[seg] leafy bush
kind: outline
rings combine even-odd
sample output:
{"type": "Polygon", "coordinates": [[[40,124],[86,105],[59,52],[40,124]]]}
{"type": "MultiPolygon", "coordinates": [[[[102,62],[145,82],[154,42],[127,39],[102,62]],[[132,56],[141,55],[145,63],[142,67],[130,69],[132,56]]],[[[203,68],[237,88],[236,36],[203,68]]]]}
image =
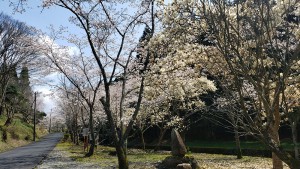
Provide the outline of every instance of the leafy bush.
{"type": "Polygon", "coordinates": [[[64,142],[68,141],[69,137],[70,139],[70,134],[69,133],[65,133],[62,141],[64,142]]]}
{"type": "Polygon", "coordinates": [[[4,126],[1,127],[2,133],[2,141],[5,142],[6,142],[8,138],[7,133],[7,128],[4,126]]]}
{"type": "Polygon", "coordinates": [[[27,141],[29,141],[31,137],[32,136],[29,135],[25,136],[24,140],[25,139],[27,141]]]}
{"type": "Polygon", "coordinates": [[[11,137],[12,139],[19,140],[20,138],[19,134],[18,134],[13,130],[10,131],[11,137]]]}

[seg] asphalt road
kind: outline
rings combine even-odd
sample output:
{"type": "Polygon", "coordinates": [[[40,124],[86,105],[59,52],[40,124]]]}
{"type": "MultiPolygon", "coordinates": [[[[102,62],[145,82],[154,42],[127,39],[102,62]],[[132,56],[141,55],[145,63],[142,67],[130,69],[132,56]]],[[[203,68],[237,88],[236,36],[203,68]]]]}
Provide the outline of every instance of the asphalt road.
{"type": "Polygon", "coordinates": [[[10,151],[5,152],[0,154],[0,169],[31,169],[37,166],[53,149],[63,136],[63,134],[61,133],[55,133],[47,135],[40,140],[27,145],[22,147],[19,147],[10,151]]]}

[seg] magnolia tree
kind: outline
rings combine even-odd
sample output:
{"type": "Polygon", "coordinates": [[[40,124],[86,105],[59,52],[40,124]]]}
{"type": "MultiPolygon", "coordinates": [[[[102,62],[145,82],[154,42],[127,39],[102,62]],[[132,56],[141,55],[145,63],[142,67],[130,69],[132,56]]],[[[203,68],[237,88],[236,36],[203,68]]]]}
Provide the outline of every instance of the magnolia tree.
{"type": "MultiPolygon", "coordinates": [[[[292,168],[297,168],[300,163],[283,149],[281,148],[280,144],[278,131],[280,126],[280,122],[283,118],[281,115],[281,109],[285,109],[288,113],[288,103],[284,107],[283,102],[291,103],[289,98],[293,98],[287,92],[291,86],[299,83],[298,79],[299,71],[299,52],[300,48],[299,41],[299,1],[231,1],[220,0],[214,1],[201,0],[197,1],[187,0],[183,1],[179,0],[173,2],[165,7],[162,15],[165,26],[164,33],[157,37],[158,40],[173,39],[181,45],[175,46],[184,48],[185,53],[189,53],[193,52],[188,59],[196,61],[203,67],[216,76],[221,76],[231,80],[238,94],[241,119],[243,122],[241,127],[245,132],[254,136],[265,144],[272,150],[273,168],[283,168],[282,161],[283,161],[292,168]],[[249,98],[252,108],[250,109],[245,101],[245,97],[249,98]],[[189,42],[183,41],[183,39],[188,36],[189,42]]],[[[295,88],[293,92],[295,95],[299,89],[295,88]]]]}
{"type": "Polygon", "coordinates": [[[292,138],[294,146],[295,158],[299,160],[300,156],[299,157],[299,152],[298,139],[297,141],[298,136],[298,132],[297,127],[299,123],[300,117],[300,110],[299,106],[300,100],[300,89],[299,91],[300,86],[299,67],[300,61],[298,61],[298,65],[296,64],[292,66],[291,76],[285,81],[286,87],[283,92],[282,105],[284,108],[283,110],[288,119],[286,119],[290,124],[290,126],[292,130],[292,138]]]}
{"type": "MultiPolygon", "coordinates": [[[[147,75],[145,93],[145,101],[143,104],[143,111],[151,115],[151,123],[160,129],[160,134],[157,147],[158,149],[163,139],[163,137],[166,131],[171,128],[176,128],[182,131],[185,129],[188,124],[189,117],[193,114],[200,111],[205,106],[204,102],[201,101],[200,96],[207,93],[207,91],[215,91],[216,89],[214,84],[204,76],[194,67],[195,63],[189,62],[188,64],[184,58],[186,53],[181,53],[181,49],[172,48],[172,42],[168,42],[169,46],[171,50],[174,49],[169,55],[158,58],[155,59],[155,63],[150,65],[150,70],[147,75]],[[176,56],[176,52],[180,53],[176,56]]],[[[160,53],[156,51],[155,55],[160,55],[160,53]]],[[[149,47],[155,47],[153,45],[149,47]]]]}
{"type": "Polygon", "coordinates": [[[206,75],[203,72],[203,67],[193,57],[195,50],[195,45],[191,44],[193,40],[190,36],[183,36],[184,33],[168,31],[172,29],[167,28],[150,40],[145,49],[151,53],[149,70],[147,72],[145,92],[145,106],[143,106],[148,113],[152,114],[151,121],[161,129],[158,145],[160,144],[167,129],[172,128],[177,128],[183,130],[187,124],[189,118],[193,114],[200,111],[206,104],[201,100],[201,96],[209,91],[213,92],[217,89],[212,81],[207,79],[206,75]]]}
{"type": "MultiPolygon", "coordinates": [[[[239,101],[239,95],[233,83],[224,79],[219,76],[218,79],[218,87],[219,89],[217,94],[213,98],[214,102],[208,110],[208,111],[212,111],[205,114],[205,116],[210,116],[213,122],[233,132],[235,140],[236,146],[236,154],[238,159],[242,159],[242,152],[240,142],[240,136],[249,135],[248,130],[243,130],[243,115],[239,101]]],[[[253,105],[251,102],[253,95],[250,98],[250,95],[255,92],[252,87],[248,83],[244,83],[244,92],[250,94],[243,96],[244,101],[245,105],[249,111],[249,115],[253,114],[252,109],[253,111],[253,105]]]]}
{"type": "MultiPolygon", "coordinates": [[[[159,134],[158,141],[156,145],[155,150],[159,150],[166,132],[169,129],[175,128],[181,131],[185,129],[185,127],[184,118],[175,113],[170,110],[171,105],[168,101],[164,100],[160,100],[156,102],[154,101],[147,101],[145,100],[142,105],[141,108],[141,113],[140,113],[138,118],[137,119],[137,127],[141,130],[142,134],[150,127],[156,126],[159,130],[159,134]]],[[[144,146],[144,142],[143,135],[141,135],[143,144],[144,146]]]]}
{"type": "Polygon", "coordinates": [[[139,135],[141,139],[143,151],[144,150],[146,149],[146,144],[145,140],[144,135],[147,130],[152,127],[152,123],[150,119],[151,117],[151,112],[150,114],[148,110],[150,110],[152,107],[148,105],[143,103],[141,106],[141,108],[140,112],[137,117],[135,122],[135,126],[139,135]]]}

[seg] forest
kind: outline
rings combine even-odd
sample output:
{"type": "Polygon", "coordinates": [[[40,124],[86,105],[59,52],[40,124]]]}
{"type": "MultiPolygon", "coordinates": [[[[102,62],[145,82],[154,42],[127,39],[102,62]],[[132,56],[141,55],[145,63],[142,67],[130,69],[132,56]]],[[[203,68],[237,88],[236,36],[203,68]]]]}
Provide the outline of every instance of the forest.
{"type": "MultiPolygon", "coordinates": [[[[68,21],[81,30],[75,35],[67,27],[51,28],[50,34],[13,19],[5,13],[0,13],[0,115],[7,120],[0,129],[4,141],[6,128],[13,123],[13,119],[18,117],[26,123],[32,123],[34,96],[30,83],[42,83],[30,80],[30,76],[44,76],[56,74],[56,83],[51,86],[57,106],[55,110],[64,120],[56,122],[56,130],[66,132],[74,143],[78,145],[82,138],[82,130],[88,127],[90,135],[90,147],[85,157],[93,156],[96,144],[105,144],[115,147],[119,168],[128,169],[127,146],[139,145],[142,149],[150,148],[161,149],[170,138],[172,129],[179,131],[185,143],[199,141],[234,141],[237,158],[242,158],[241,141],[258,141],[268,150],[272,152],[273,169],[283,168],[283,163],[295,169],[300,167],[299,153],[300,85],[300,28],[299,24],[300,4],[299,0],[175,0],[171,1],[155,0],[44,0],[40,6],[44,10],[51,8],[60,8],[71,15],[68,21]],[[282,140],[288,140],[293,147],[289,151],[282,146],[282,140]]],[[[29,10],[25,0],[11,0],[11,7],[17,12],[29,10]]],[[[50,120],[42,110],[37,110],[39,123],[50,120]]]]}

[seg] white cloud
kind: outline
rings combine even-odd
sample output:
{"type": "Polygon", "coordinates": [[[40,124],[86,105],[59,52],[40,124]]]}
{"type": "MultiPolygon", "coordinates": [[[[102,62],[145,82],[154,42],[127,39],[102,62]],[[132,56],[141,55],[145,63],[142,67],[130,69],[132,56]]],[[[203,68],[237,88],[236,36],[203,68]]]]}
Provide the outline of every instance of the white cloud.
{"type": "Polygon", "coordinates": [[[38,85],[40,86],[34,86],[33,88],[34,92],[38,92],[39,94],[39,95],[37,99],[37,104],[38,102],[37,108],[42,111],[43,111],[48,114],[51,112],[51,109],[54,109],[55,105],[56,106],[53,92],[52,92],[50,87],[48,86],[42,86],[38,85]]]}

